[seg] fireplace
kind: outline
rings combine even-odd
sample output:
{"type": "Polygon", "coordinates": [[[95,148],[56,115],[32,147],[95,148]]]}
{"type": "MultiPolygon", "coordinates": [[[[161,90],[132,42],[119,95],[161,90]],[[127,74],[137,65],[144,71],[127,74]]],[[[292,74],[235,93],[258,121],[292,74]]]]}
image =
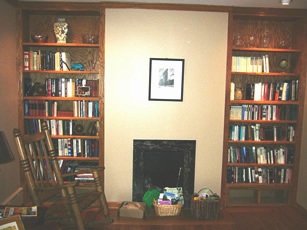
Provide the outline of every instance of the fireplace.
{"type": "Polygon", "coordinates": [[[190,203],[190,198],[194,191],[195,165],[195,158],[196,140],[133,140],[133,201],[142,201],[143,196],[146,191],[145,182],[150,177],[152,184],[162,189],[165,187],[183,187],[184,199],[185,207],[189,207],[190,203]]]}

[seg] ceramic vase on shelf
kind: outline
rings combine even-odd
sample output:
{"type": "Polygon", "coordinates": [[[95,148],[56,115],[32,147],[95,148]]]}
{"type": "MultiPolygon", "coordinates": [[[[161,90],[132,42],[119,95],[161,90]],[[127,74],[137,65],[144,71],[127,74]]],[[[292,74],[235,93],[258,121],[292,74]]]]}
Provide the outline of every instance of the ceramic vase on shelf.
{"type": "Polygon", "coordinates": [[[54,23],[54,31],[56,38],[57,43],[66,43],[67,36],[68,30],[68,25],[65,19],[66,18],[58,18],[58,21],[54,23]]]}

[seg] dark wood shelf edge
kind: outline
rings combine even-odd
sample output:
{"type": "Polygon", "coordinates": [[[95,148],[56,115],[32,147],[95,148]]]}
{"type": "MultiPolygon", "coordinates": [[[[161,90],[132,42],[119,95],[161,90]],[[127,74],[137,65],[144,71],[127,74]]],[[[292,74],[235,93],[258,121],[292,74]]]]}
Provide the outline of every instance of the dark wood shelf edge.
{"type": "Polygon", "coordinates": [[[303,51],[299,49],[285,48],[260,48],[256,47],[254,48],[238,47],[233,47],[232,51],[239,51],[256,52],[273,52],[290,53],[300,53],[303,51]]]}
{"type": "Polygon", "coordinates": [[[99,161],[99,157],[82,157],[66,156],[58,156],[56,157],[60,160],[67,160],[82,161],[99,161]]]}
{"type": "Polygon", "coordinates": [[[98,48],[100,47],[99,43],[95,44],[77,43],[44,43],[26,42],[22,42],[23,46],[27,46],[44,47],[68,47],[85,48],[98,48]]]}
{"type": "Polygon", "coordinates": [[[226,183],[226,188],[237,188],[242,189],[240,188],[249,189],[257,189],[262,188],[260,189],[266,188],[270,189],[281,188],[290,188],[294,185],[291,183],[226,183]]]}
{"type": "Polygon", "coordinates": [[[49,96],[24,96],[23,99],[32,100],[32,99],[41,100],[59,101],[84,101],[82,100],[91,101],[98,101],[102,98],[98,97],[67,97],[49,96]]]}
{"type": "Polygon", "coordinates": [[[282,101],[268,100],[262,101],[264,100],[255,101],[257,100],[230,100],[230,105],[243,104],[241,105],[247,104],[251,104],[274,105],[297,105],[300,103],[297,101],[282,101]]]}
{"type": "Polygon", "coordinates": [[[282,124],[296,124],[297,122],[297,120],[235,120],[231,119],[230,121],[229,119],[229,123],[248,123],[246,124],[254,123],[252,124],[257,123],[268,123],[273,124],[271,123],[282,124]]]}
{"type": "Polygon", "coordinates": [[[82,71],[72,71],[74,70],[67,71],[63,71],[47,70],[25,70],[22,72],[27,73],[32,73],[49,74],[72,74],[76,75],[85,74],[99,74],[99,71],[86,70],[82,71]]]}
{"type": "Polygon", "coordinates": [[[51,120],[92,120],[99,121],[100,117],[62,117],[58,116],[54,117],[48,116],[49,117],[45,116],[25,116],[24,119],[27,120],[34,119],[51,120]]]}
{"type": "Polygon", "coordinates": [[[268,72],[270,73],[264,72],[231,72],[232,75],[246,75],[257,76],[261,76],[266,77],[264,76],[277,77],[298,77],[301,75],[296,73],[279,72],[268,72]]]}
{"type": "Polygon", "coordinates": [[[75,135],[52,135],[51,138],[54,139],[95,139],[99,140],[100,138],[100,136],[87,136],[79,135],[81,136],[75,135]]]}
{"type": "Polygon", "coordinates": [[[276,164],[278,163],[270,164],[265,164],[249,163],[227,163],[227,166],[230,167],[266,167],[264,168],[271,167],[294,167],[294,164],[276,164]]]}
{"type": "Polygon", "coordinates": [[[250,140],[246,141],[238,141],[228,140],[228,143],[231,144],[243,144],[254,145],[252,144],[257,145],[294,145],[296,144],[295,141],[254,141],[250,140]]]}

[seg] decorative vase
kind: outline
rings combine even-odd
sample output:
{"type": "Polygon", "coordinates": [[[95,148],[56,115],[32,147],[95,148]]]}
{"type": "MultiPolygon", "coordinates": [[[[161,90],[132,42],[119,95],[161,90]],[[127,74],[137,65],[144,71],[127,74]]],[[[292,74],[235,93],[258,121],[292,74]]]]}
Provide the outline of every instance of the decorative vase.
{"type": "Polygon", "coordinates": [[[67,36],[68,30],[68,25],[65,19],[66,18],[58,18],[58,21],[54,23],[54,32],[56,37],[57,43],[66,43],[67,36]]]}

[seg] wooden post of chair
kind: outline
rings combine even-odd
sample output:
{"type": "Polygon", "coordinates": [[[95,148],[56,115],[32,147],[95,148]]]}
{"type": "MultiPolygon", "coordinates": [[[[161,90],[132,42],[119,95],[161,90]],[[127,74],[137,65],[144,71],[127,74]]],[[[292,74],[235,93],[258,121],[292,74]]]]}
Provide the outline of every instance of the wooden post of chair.
{"type": "MultiPolygon", "coordinates": [[[[63,178],[60,176],[61,174],[60,168],[58,162],[56,158],[56,154],[55,150],[53,146],[52,140],[50,134],[50,132],[46,123],[44,122],[42,125],[42,131],[44,134],[46,142],[48,153],[53,169],[55,173],[56,179],[59,184],[62,185],[64,184],[63,178]]],[[[61,192],[63,197],[67,197],[67,193],[65,189],[62,189],[61,192]]]]}
{"type": "Polygon", "coordinates": [[[20,158],[21,167],[24,173],[26,181],[26,185],[29,187],[28,191],[30,194],[33,205],[40,205],[40,201],[38,200],[38,196],[35,194],[36,190],[36,188],[34,183],[32,180],[32,176],[30,166],[26,155],[25,155],[21,153],[25,153],[24,145],[21,138],[21,134],[19,130],[18,129],[14,129],[13,132],[13,136],[14,134],[16,144],[20,158]]]}
{"type": "Polygon", "coordinates": [[[106,198],[104,190],[100,179],[98,170],[93,170],[93,175],[96,187],[96,190],[101,193],[101,194],[99,198],[100,203],[103,210],[102,211],[107,221],[113,222],[110,216],[109,210],[106,198]]]}
{"type": "Polygon", "coordinates": [[[74,220],[78,230],[85,230],[84,225],[82,221],[82,220],[78,204],[77,203],[77,202],[74,189],[73,187],[67,187],[67,189],[69,200],[71,207],[72,210],[71,210],[74,216],[74,220]]]}

